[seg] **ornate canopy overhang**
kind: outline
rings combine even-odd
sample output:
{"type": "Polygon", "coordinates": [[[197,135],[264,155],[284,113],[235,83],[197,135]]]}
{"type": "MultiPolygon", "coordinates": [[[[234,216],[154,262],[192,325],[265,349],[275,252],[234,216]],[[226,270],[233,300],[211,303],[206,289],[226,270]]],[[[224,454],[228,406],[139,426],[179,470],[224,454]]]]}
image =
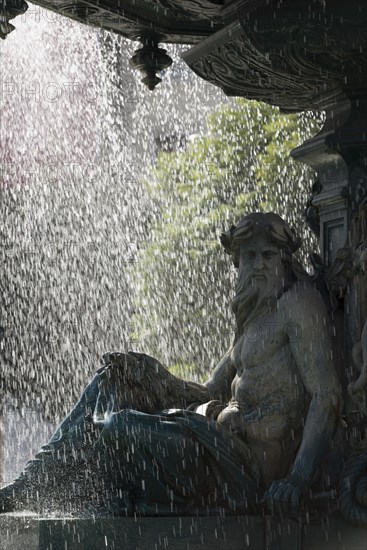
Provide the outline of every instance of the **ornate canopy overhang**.
{"type": "MultiPolygon", "coordinates": [[[[365,0],[224,0],[35,0],[36,4],[87,24],[107,29],[133,40],[142,40],[143,47],[132,60],[132,64],[147,74],[146,83],[152,89],[160,80],[155,74],[170,64],[170,60],[163,49],[158,47],[159,43],[176,43],[194,45],[183,57],[193,70],[203,78],[222,88],[226,94],[262,100],[279,106],[286,111],[326,108],[337,91],[347,89],[358,95],[358,90],[366,85],[367,77],[366,34],[367,6],[365,0]]],[[[8,20],[27,10],[25,0],[0,0],[0,30],[3,37],[13,29],[8,20]]]]}

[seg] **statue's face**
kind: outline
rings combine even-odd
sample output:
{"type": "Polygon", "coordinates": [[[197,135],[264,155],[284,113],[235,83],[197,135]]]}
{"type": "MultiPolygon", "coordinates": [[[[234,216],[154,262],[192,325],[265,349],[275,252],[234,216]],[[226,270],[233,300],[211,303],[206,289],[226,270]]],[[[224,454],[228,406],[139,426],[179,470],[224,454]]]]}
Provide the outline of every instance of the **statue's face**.
{"type": "Polygon", "coordinates": [[[239,268],[248,284],[260,288],[267,286],[274,280],[274,283],[282,277],[284,273],[284,269],[281,259],[280,249],[273,244],[266,236],[257,236],[240,246],[239,268]]]}

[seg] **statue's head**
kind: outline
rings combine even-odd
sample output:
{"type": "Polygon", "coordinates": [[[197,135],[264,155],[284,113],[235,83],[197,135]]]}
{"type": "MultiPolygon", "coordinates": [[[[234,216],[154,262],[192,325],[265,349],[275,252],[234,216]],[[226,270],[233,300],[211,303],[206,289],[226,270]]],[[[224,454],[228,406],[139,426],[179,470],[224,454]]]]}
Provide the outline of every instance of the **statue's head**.
{"type": "Polygon", "coordinates": [[[262,213],[258,212],[244,216],[239,222],[237,226],[233,226],[221,236],[221,241],[227,253],[231,255],[235,266],[240,269],[233,306],[233,310],[236,315],[238,331],[242,330],[245,324],[265,310],[271,308],[282,293],[293,285],[296,280],[308,278],[307,274],[298,263],[292,257],[293,253],[299,248],[301,242],[295,233],[281,217],[273,213],[262,213]]]}
{"type": "Polygon", "coordinates": [[[272,245],[278,249],[283,261],[291,260],[293,253],[297,251],[301,244],[301,240],[284,220],[278,215],[274,213],[268,213],[256,212],[244,216],[235,227],[233,224],[230,229],[221,235],[221,242],[226,252],[231,255],[235,266],[239,268],[240,252],[242,246],[255,241],[260,237],[269,241],[272,245]]]}

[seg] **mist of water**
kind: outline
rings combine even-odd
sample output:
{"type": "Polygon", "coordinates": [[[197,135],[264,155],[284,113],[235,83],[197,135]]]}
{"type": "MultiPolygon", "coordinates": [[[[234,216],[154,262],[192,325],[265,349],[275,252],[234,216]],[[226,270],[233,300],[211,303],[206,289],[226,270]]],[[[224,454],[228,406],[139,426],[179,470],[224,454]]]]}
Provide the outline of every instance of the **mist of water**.
{"type": "Polygon", "coordinates": [[[146,235],[152,205],[140,183],[140,176],[149,174],[159,148],[168,144],[176,148],[191,135],[202,132],[207,114],[224,96],[197,79],[179,60],[179,47],[169,47],[175,65],[152,95],[139,81],[140,76],[128,67],[128,59],[138,45],[103,31],[89,28],[31,5],[28,12],[16,20],[16,29],[1,46],[2,64],[0,76],[1,106],[0,149],[1,182],[0,223],[2,268],[0,322],[1,329],[2,399],[5,410],[6,481],[10,479],[37,447],[45,440],[53,425],[70,407],[99,364],[101,353],[111,349],[122,351],[135,345],[130,339],[134,329],[130,323],[134,288],[131,266],[146,235]]]}

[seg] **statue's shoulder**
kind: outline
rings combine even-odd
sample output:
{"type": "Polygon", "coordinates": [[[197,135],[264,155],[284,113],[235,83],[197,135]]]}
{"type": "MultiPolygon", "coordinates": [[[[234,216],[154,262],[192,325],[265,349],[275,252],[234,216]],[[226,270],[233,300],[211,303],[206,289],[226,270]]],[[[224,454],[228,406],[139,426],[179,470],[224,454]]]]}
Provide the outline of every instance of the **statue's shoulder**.
{"type": "Polygon", "coordinates": [[[283,293],[279,300],[279,309],[284,312],[286,317],[292,317],[295,315],[300,318],[308,317],[316,313],[325,314],[326,311],[324,302],[320,293],[310,281],[304,280],[299,280],[290,289],[283,293]]]}

